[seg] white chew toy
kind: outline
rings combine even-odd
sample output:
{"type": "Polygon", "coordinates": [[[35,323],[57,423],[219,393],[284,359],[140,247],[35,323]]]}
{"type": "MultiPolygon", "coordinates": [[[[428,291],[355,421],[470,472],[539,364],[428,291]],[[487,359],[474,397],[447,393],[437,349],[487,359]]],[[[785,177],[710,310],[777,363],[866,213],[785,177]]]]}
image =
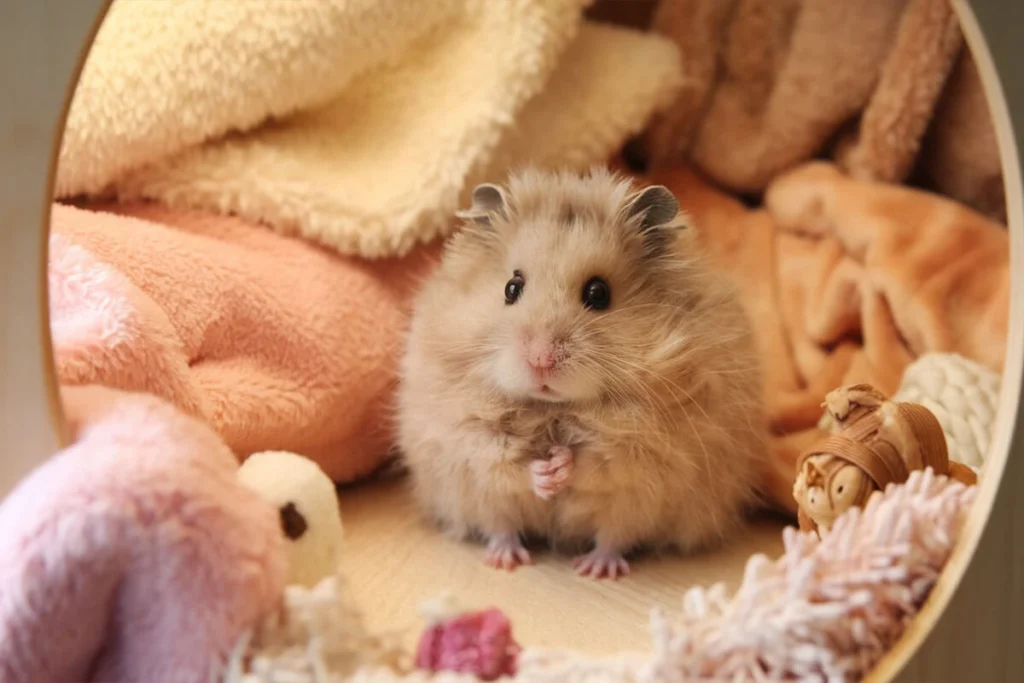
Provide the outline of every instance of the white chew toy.
{"type": "Polygon", "coordinates": [[[238,476],[242,483],[259,494],[279,511],[283,533],[286,537],[289,566],[288,583],[312,587],[326,577],[337,574],[343,535],[343,529],[335,485],[315,462],[290,452],[266,451],[251,455],[240,466],[238,476]]]}
{"type": "Polygon", "coordinates": [[[922,356],[906,368],[900,387],[893,398],[898,401],[922,404],[933,413],[941,425],[946,437],[950,458],[979,472],[984,465],[994,430],[1001,380],[998,374],[975,362],[957,354],[931,353],[922,356]]]}

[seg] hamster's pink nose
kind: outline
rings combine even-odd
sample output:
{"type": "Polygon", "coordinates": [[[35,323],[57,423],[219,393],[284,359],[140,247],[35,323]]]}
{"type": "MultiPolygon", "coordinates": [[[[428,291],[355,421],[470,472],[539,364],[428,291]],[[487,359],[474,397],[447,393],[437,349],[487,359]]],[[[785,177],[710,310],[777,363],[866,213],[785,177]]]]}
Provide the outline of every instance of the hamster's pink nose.
{"type": "Polygon", "coordinates": [[[547,371],[553,368],[555,364],[555,354],[552,345],[541,343],[532,343],[528,349],[527,360],[531,368],[536,372],[542,372],[547,371]]]}

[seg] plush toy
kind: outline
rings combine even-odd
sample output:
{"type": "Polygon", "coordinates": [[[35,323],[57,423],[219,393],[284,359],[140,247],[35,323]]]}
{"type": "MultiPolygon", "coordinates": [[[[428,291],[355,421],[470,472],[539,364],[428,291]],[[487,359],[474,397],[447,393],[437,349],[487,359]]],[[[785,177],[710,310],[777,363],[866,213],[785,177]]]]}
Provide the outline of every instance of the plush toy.
{"type": "Polygon", "coordinates": [[[976,484],[976,475],[970,468],[949,459],[946,438],[939,422],[927,408],[919,404],[892,401],[870,385],[860,384],[840,388],[828,394],[825,401],[826,418],[823,422],[829,435],[799,457],[793,494],[798,506],[798,520],[802,530],[828,531],[838,516],[851,507],[864,505],[874,491],[884,489],[888,484],[905,482],[911,471],[931,467],[937,474],[949,476],[967,484],[976,484]]]}
{"type": "Polygon", "coordinates": [[[184,415],[169,404],[151,395],[125,393],[99,387],[64,388],[63,397],[73,443],[40,465],[0,503],[0,681],[7,683],[42,683],[136,681],[210,681],[218,678],[240,634],[273,610],[280,601],[286,578],[286,554],[277,511],[237,480],[238,460],[209,426],[184,415]]]}
{"type": "Polygon", "coordinates": [[[335,485],[317,464],[307,458],[289,452],[267,451],[254,454],[245,460],[239,469],[238,475],[241,482],[258,493],[278,511],[282,532],[285,537],[288,560],[288,583],[312,588],[324,578],[337,574],[343,535],[343,529],[335,485]]]}

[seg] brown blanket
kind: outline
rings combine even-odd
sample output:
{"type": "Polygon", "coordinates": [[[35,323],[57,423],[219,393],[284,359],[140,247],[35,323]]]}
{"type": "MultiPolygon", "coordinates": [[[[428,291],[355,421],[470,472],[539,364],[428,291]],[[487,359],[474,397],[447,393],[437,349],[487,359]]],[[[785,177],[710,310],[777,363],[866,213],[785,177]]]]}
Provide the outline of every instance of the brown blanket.
{"type": "Polygon", "coordinates": [[[811,163],[779,177],[767,189],[765,208],[752,210],[713,188],[685,167],[671,167],[653,172],[648,180],[669,185],[691,216],[713,256],[736,280],[758,333],[775,454],[767,488],[774,505],[795,512],[791,494],[796,455],[820,435],[815,428],[826,392],[845,383],[868,382],[886,392],[895,392],[907,364],[925,352],[957,352],[1000,371],[1004,357],[1009,301],[1009,256],[1007,235],[999,225],[946,198],[902,187],[850,179],[829,164],[811,163]]]}
{"type": "Polygon", "coordinates": [[[922,159],[921,178],[931,186],[999,219],[1003,216],[1001,177],[990,117],[954,12],[948,0],[858,0],[854,2],[819,2],[812,0],[661,0],[654,15],[652,29],[675,40],[682,54],[685,84],[673,107],[652,127],[648,141],[649,153],[659,162],[684,158],[718,183],[737,192],[760,193],[781,173],[824,153],[855,178],[903,183],[922,159]]]}

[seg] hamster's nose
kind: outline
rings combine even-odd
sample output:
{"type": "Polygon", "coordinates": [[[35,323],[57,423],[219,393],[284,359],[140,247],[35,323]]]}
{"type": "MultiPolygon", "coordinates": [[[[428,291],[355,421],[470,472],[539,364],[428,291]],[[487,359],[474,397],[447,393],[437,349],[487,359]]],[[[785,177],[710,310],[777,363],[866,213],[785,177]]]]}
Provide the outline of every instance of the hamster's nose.
{"type": "Polygon", "coordinates": [[[542,373],[552,369],[555,364],[555,355],[553,346],[549,343],[539,343],[535,342],[530,344],[527,353],[527,361],[533,371],[538,373],[542,373]]]}

